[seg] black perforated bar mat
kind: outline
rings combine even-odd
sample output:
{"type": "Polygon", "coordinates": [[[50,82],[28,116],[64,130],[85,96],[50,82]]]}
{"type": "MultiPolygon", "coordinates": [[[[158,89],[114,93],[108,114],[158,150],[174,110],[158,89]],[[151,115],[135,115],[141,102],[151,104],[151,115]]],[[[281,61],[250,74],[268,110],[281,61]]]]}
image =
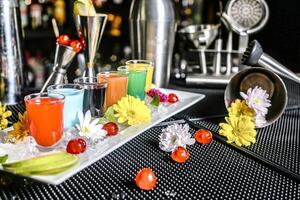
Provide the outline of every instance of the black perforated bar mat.
{"type": "MultiPolygon", "coordinates": [[[[190,154],[189,160],[184,164],[177,164],[171,161],[168,153],[161,151],[158,147],[158,137],[163,127],[154,127],[130,141],[110,154],[66,181],[58,186],[47,185],[38,183],[32,183],[23,185],[17,183],[6,188],[2,188],[0,194],[0,199],[115,199],[295,199],[300,198],[300,184],[273,170],[251,159],[216,141],[212,141],[211,145],[205,145],[195,144],[188,147],[190,154]],[[148,192],[137,189],[133,182],[134,177],[137,171],[144,167],[149,167],[153,169],[158,179],[157,186],[153,191],[148,192]]],[[[191,133],[196,132],[192,128],[191,133]]]]}

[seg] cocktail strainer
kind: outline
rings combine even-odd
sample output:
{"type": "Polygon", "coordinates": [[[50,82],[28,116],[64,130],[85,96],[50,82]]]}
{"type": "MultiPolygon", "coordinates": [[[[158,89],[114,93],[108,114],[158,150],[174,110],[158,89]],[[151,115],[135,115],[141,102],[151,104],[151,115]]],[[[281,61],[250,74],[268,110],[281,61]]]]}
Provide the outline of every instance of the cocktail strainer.
{"type": "Polygon", "coordinates": [[[231,25],[233,31],[239,34],[242,32],[246,32],[247,34],[251,34],[256,32],[260,30],[266,23],[269,17],[269,9],[267,3],[263,0],[232,0],[227,3],[225,10],[226,15],[226,17],[231,25]]]}

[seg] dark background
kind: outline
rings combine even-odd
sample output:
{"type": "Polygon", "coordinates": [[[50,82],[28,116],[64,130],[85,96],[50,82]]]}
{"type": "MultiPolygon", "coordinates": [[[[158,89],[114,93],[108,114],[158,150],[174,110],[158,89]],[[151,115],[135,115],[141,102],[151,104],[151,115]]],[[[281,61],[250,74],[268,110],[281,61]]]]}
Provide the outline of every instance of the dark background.
{"type": "MultiPolygon", "coordinates": [[[[266,0],[270,10],[270,15],[269,20],[264,28],[260,32],[250,36],[250,40],[257,39],[262,45],[264,51],[276,59],[294,72],[300,72],[300,24],[298,21],[300,18],[300,8],[297,0],[266,0]]],[[[113,21],[109,21],[105,29],[105,33],[101,43],[97,60],[99,66],[107,70],[112,69],[122,64],[126,59],[130,59],[130,54],[127,52],[130,46],[129,35],[129,30],[128,19],[131,0],[123,0],[116,4],[114,0],[107,0],[103,2],[102,6],[97,8],[97,12],[109,13],[115,16],[120,16],[122,20],[119,26],[120,36],[114,36],[111,34],[113,21]]],[[[218,18],[216,14],[219,9],[218,0],[172,0],[175,4],[177,17],[178,15],[179,25],[178,29],[190,24],[209,23],[218,23],[218,18]],[[194,5],[202,1],[202,10],[194,5]]],[[[32,30],[29,28],[25,28],[25,45],[26,55],[37,56],[42,57],[42,63],[46,68],[51,69],[51,63],[53,62],[55,46],[55,37],[51,27],[45,28],[40,28],[36,30],[32,30]]],[[[72,15],[72,7],[73,1],[66,0],[66,23],[60,27],[60,33],[65,33],[69,34],[73,37],[77,37],[74,27],[72,15]]],[[[181,41],[177,37],[174,52],[178,52],[178,45],[181,41]]],[[[227,1],[223,0],[224,7],[227,1]]],[[[71,64],[76,68],[76,63],[71,64]]]]}

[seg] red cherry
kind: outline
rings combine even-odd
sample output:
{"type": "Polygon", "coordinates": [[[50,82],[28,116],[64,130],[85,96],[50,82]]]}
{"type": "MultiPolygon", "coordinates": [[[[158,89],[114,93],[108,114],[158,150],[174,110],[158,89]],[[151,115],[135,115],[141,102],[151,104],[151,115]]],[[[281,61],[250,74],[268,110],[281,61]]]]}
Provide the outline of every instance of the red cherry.
{"type": "Polygon", "coordinates": [[[85,152],[86,148],[86,144],[85,140],[84,140],[80,138],[76,139],[73,139],[68,142],[66,150],[68,153],[75,154],[79,154],[85,152]]]}
{"type": "Polygon", "coordinates": [[[70,45],[73,49],[74,51],[78,53],[79,52],[81,51],[83,47],[82,44],[79,40],[73,40],[70,44],[70,45]]]}
{"type": "Polygon", "coordinates": [[[56,41],[58,41],[56,42],[62,45],[67,45],[68,46],[71,42],[71,40],[69,36],[65,34],[62,35],[58,36],[60,37],[57,37],[56,41]]]}
{"type": "Polygon", "coordinates": [[[107,131],[107,135],[110,136],[116,135],[118,133],[119,129],[117,124],[113,122],[109,122],[105,124],[104,124],[102,128],[103,129],[107,131]]]}
{"type": "Polygon", "coordinates": [[[186,162],[188,159],[190,154],[189,153],[184,147],[180,146],[178,146],[171,154],[172,161],[173,159],[175,162],[182,163],[186,162]]]}
{"type": "Polygon", "coordinates": [[[135,177],[135,182],[138,187],[143,190],[150,190],[154,189],[156,185],[157,179],[153,171],[149,168],[144,168],[138,172],[135,177]]]}
{"type": "Polygon", "coordinates": [[[79,40],[82,45],[82,48],[85,49],[86,45],[86,43],[84,37],[80,37],[80,39],[79,40]]]}
{"type": "Polygon", "coordinates": [[[212,140],[213,136],[211,132],[207,130],[203,129],[198,130],[195,134],[194,137],[196,141],[202,144],[209,144],[212,140]]]}
{"type": "Polygon", "coordinates": [[[173,93],[170,93],[168,96],[168,102],[170,103],[174,103],[178,102],[179,99],[177,95],[173,93]]]}

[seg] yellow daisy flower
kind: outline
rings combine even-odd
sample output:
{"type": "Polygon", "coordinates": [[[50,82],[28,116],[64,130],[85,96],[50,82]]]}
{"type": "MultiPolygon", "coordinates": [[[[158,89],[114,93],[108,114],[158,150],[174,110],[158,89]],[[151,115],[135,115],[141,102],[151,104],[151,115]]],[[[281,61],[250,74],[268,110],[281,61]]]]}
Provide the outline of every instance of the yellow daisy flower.
{"type": "Polygon", "coordinates": [[[225,117],[225,119],[227,123],[221,123],[218,125],[222,128],[219,130],[219,134],[226,137],[228,139],[227,143],[234,143],[239,146],[248,146],[252,143],[254,144],[256,141],[256,136],[257,134],[255,129],[255,125],[253,121],[253,118],[246,116],[238,116],[230,115],[229,117],[225,117]]]}
{"type": "Polygon", "coordinates": [[[151,120],[151,112],[144,102],[137,98],[128,95],[128,96],[122,98],[118,103],[113,105],[113,108],[115,112],[115,117],[119,118],[118,119],[118,123],[124,123],[126,122],[126,120],[129,125],[134,125],[143,123],[148,122],[151,120]]]}
{"type": "Polygon", "coordinates": [[[6,105],[4,104],[3,106],[2,104],[0,101],[0,130],[2,130],[6,128],[7,128],[9,121],[6,119],[12,115],[12,112],[8,110],[6,110],[6,105]]]}
{"type": "Polygon", "coordinates": [[[228,108],[229,116],[233,115],[238,117],[244,115],[250,117],[254,119],[255,111],[253,109],[249,108],[244,99],[242,102],[240,99],[236,99],[232,104],[231,102],[231,106],[228,108]]]}
{"type": "Polygon", "coordinates": [[[7,140],[5,141],[15,143],[19,141],[23,141],[29,134],[29,129],[27,121],[27,114],[25,111],[24,114],[18,113],[18,115],[19,121],[13,124],[13,130],[8,132],[7,135],[7,140]]]}

